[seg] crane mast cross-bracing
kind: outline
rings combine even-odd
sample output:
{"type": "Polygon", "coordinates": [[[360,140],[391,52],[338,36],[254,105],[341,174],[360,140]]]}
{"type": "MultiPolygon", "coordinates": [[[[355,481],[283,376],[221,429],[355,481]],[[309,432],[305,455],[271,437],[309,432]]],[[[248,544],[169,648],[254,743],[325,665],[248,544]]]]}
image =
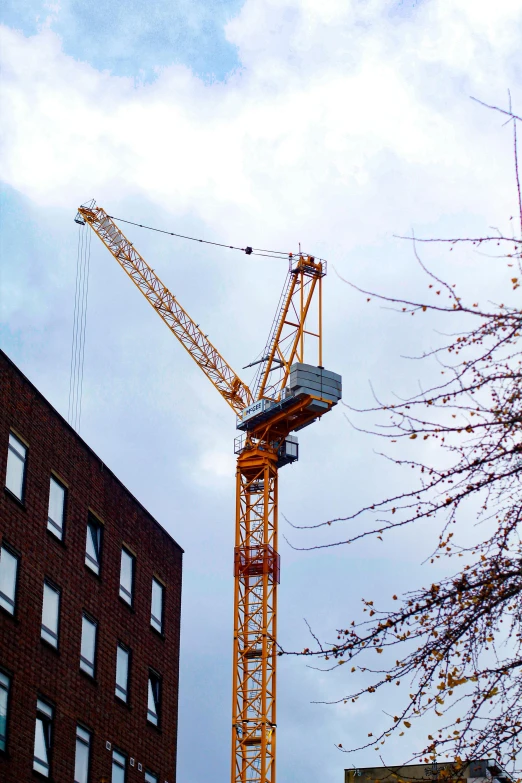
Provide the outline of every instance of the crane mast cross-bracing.
{"type": "Polygon", "coordinates": [[[292,434],[311,424],[331,409],[341,398],[342,384],[340,376],[322,368],[322,279],[326,273],[326,263],[305,255],[289,256],[289,270],[262,359],[252,364],[259,364],[253,392],[240,379],[105,211],[93,202],[79,208],[75,222],[89,225],[235,412],[237,429],[241,431],[233,445],[237,456],[234,567],[234,616],[231,783],[276,783],[276,728],[277,592],[280,576],[280,558],[278,552],[278,473],[280,468],[298,460],[297,438],[292,434]],[[315,343],[317,364],[305,364],[305,348],[308,359],[310,341],[315,343]]]}
{"type": "Polygon", "coordinates": [[[256,399],[277,397],[287,385],[291,367],[294,362],[304,362],[305,342],[306,335],[317,338],[318,344],[318,365],[322,366],[322,279],[326,273],[326,262],[300,256],[293,264],[290,260],[290,266],[280,302],[264,352],[265,361],[258,371],[255,395],[256,399]],[[305,327],[317,287],[318,305],[316,331],[308,331],[305,327]]]}

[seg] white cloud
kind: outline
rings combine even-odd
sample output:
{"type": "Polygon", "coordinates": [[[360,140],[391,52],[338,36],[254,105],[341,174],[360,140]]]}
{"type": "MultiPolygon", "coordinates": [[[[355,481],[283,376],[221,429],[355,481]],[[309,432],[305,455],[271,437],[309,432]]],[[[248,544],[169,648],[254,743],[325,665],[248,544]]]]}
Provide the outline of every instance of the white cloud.
{"type": "Polygon", "coordinates": [[[515,85],[522,15],[519,3],[503,0],[490,12],[487,2],[433,0],[413,9],[407,17],[390,14],[385,0],[328,2],[250,0],[227,28],[228,39],[237,46],[244,68],[223,83],[205,84],[180,65],[162,70],[154,84],[135,86],[131,79],[112,77],[63,54],[58,37],[46,29],[30,39],[11,29],[2,28],[4,180],[33,199],[68,207],[92,194],[109,204],[129,194],[143,194],[173,213],[195,212],[218,233],[223,225],[257,226],[258,236],[279,235],[306,225],[310,234],[335,234],[351,242],[358,241],[378,213],[382,229],[397,229],[405,212],[410,220],[425,220],[466,203],[473,208],[476,180],[480,199],[499,173],[483,149],[490,139],[492,119],[467,101],[469,91],[490,100],[504,101],[506,87],[515,85]],[[424,182],[432,197],[422,204],[408,179],[399,190],[381,175],[394,166],[424,182]],[[357,226],[347,224],[344,210],[358,207],[357,226]]]}

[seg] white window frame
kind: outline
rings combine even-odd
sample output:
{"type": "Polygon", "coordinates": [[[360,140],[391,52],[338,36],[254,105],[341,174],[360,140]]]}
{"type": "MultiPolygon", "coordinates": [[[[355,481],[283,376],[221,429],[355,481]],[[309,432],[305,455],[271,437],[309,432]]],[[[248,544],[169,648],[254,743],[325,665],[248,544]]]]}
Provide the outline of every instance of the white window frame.
{"type": "Polygon", "coordinates": [[[161,678],[154,670],[149,669],[148,679],[147,702],[147,722],[157,727],[160,725],[161,715],[161,711],[162,683],[161,678]],[[154,710],[151,709],[151,696],[154,707],[154,710]]]}
{"type": "Polygon", "coordinates": [[[56,649],[58,649],[59,643],[60,622],[61,600],[61,590],[47,579],[44,582],[42,605],[41,634],[41,638],[56,649]],[[50,591],[54,592],[57,596],[56,629],[50,628],[43,623],[46,594],[46,588],[50,591]]]}
{"type": "Polygon", "coordinates": [[[97,644],[98,624],[90,615],[83,611],[82,618],[81,651],[80,652],[80,669],[85,673],[91,677],[95,677],[97,644]],[[83,653],[83,649],[85,637],[85,632],[86,626],[90,626],[91,629],[94,629],[94,641],[93,658],[91,662],[83,653]]]}
{"type": "Polygon", "coordinates": [[[114,770],[115,766],[119,769],[123,769],[123,780],[126,781],[127,777],[127,756],[117,749],[113,749],[112,758],[111,774],[111,778],[114,782],[114,770]]]}
{"type": "Polygon", "coordinates": [[[37,708],[35,724],[35,739],[33,755],[33,769],[45,777],[50,777],[51,765],[52,739],[54,712],[53,707],[39,697],[37,700],[37,708]],[[36,744],[39,724],[41,723],[46,753],[46,759],[41,759],[36,756],[36,744]]]}
{"type": "Polygon", "coordinates": [[[150,623],[152,628],[162,635],[164,631],[165,598],[165,585],[160,580],[155,577],[152,578],[151,601],[151,612],[150,623]],[[155,616],[153,609],[154,605],[154,588],[156,584],[161,590],[161,615],[159,618],[155,616]]]}
{"type": "Polygon", "coordinates": [[[118,642],[117,646],[116,663],[115,692],[115,696],[121,701],[127,704],[129,700],[129,686],[130,678],[131,656],[131,650],[124,645],[118,642]],[[118,684],[118,651],[120,650],[126,654],[126,686],[124,691],[122,686],[118,684]]]}
{"type": "Polygon", "coordinates": [[[6,611],[12,615],[15,614],[16,609],[18,586],[18,581],[20,561],[20,557],[4,542],[0,548],[0,574],[2,571],[2,558],[4,557],[4,553],[15,561],[14,583],[12,585],[11,596],[0,590],[0,606],[6,611]]]}
{"type": "Polygon", "coordinates": [[[88,516],[86,534],[85,561],[85,565],[94,573],[98,576],[100,575],[103,544],[103,525],[94,515],[90,514],[88,516]],[[95,552],[97,556],[96,562],[88,552],[87,543],[90,536],[94,546],[95,552]],[[97,533],[95,542],[92,538],[91,533],[91,526],[96,529],[97,533]]]}
{"type": "Polygon", "coordinates": [[[64,531],[67,491],[66,487],[60,482],[56,476],[52,475],[50,477],[48,511],[47,530],[60,540],[63,540],[64,531]],[[53,493],[53,484],[61,490],[63,494],[62,497],[61,519],[59,521],[52,518],[51,515],[51,501],[53,493]]]}
{"type": "Polygon", "coordinates": [[[135,581],[136,559],[135,555],[124,546],[121,548],[120,569],[120,574],[119,595],[121,599],[125,601],[128,605],[132,607],[134,602],[134,585],[135,581]],[[129,559],[130,565],[130,579],[131,577],[130,592],[127,587],[128,586],[122,584],[123,565],[125,561],[125,557],[129,559]]]}
{"type": "Polygon", "coordinates": [[[75,764],[74,783],[88,783],[90,777],[91,755],[92,732],[86,729],[82,726],[78,724],[76,728],[75,764]],[[87,748],[87,770],[85,775],[80,776],[78,768],[78,747],[87,748]]]}
{"type": "Polygon", "coordinates": [[[9,432],[7,468],[6,469],[5,486],[10,493],[22,503],[24,502],[25,495],[27,456],[27,447],[13,432],[9,432]],[[9,486],[9,481],[14,475],[12,467],[12,461],[13,459],[22,464],[22,472],[21,485],[18,489],[13,486],[9,486]],[[11,465],[11,475],[10,472],[10,463],[11,465]]]}

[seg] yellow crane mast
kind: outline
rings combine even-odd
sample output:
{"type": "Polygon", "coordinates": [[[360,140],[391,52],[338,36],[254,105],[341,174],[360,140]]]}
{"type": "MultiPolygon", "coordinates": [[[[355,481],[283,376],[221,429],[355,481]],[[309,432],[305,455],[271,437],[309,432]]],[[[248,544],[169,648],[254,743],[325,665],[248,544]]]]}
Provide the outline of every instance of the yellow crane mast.
{"type": "Polygon", "coordinates": [[[79,208],[76,221],[90,226],[235,412],[237,429],[242,433],[235,439],[234,450],[237,457],[234,568],[234,620],[231,783],[276,783],[276,676],[277,644],[277,589],[280,579],[280,557],[278,552],[278,469],[298,460],[298,442],[294,434],[327,413],[341,399],[341,376],[322,367],[322,280],[326,273],[326,262],[301,254],[289,257],[289,270],[262,359],[247,366],[258,365],[253,392],[236,374],[106,212],[93,202],[79,208]],[[305,364],[305,347],[315,342],[317,364],[305,364]]]}

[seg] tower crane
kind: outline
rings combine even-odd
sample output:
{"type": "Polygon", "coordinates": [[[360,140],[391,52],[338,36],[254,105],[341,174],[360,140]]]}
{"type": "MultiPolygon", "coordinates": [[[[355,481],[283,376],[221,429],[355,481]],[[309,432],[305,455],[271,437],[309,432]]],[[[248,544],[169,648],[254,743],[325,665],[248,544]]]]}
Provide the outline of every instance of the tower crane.
{"type": "Polygon", "coordinates": [[[246,366],[258,366],[252,389],[242,381],[106,212],[93,201],[77,210],[76,222],[89,225],[236,414],[236,426],[240,433],[234,440],[234,451],[237,456],[234,567],[234,618],[231,783],[276,783],[276,726],[277,590],[280,579],[280,557],[278,551],[278,470],[298,460],[298,440],[294,434],[329,412],[341,397],[341,376],[322,367],[322,283],[327,270],[325,262],[305,254],[289,255],[289,269],[262,358],[246,366]],[[305,363],[305,343],[308,355],[310,343],[315,344],[316,364],[305,363]]]}

